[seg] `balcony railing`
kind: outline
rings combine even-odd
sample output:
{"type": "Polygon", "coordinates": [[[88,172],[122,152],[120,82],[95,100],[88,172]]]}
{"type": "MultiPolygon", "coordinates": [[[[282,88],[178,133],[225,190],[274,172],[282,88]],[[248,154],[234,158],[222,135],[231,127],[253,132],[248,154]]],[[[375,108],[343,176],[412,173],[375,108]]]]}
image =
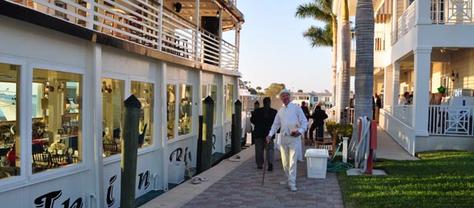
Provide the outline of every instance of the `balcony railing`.
{"type": "Polygon", "coordinates": [[[473,12],[473,0],[431,0],[431,18],[434,24],[470,24],[474,23],[473,12]]]}
{"type": "Polygon", "coordinates": [[[434,105],[430,105],[429,108],[429,112],[428,131],[430,135],[455,136],[474,136],[474,124],[473,126],[474,107],[470,106],[458,106],[434,105]]]}
{"type": "Polygon", "coordinates": [[[238,51],[235,46],[204,30],[198,30],[196,26],[153,1],[136,0],[128,1],[123,1],[105,0],[101,1],[87,0],[9,0],[9,1],[80,26],[121,39],[125,41],[140,45],[175,56],[192,61],[214,65],[227,70],[236,70],[238,67],[238,51]]]}
{"type": "Polygon", "coordinates": [[[395,43],[399,39],[405,35],[411,29],[415,26],[415,20],[416,4],[414,1],[403,13],[398,20],[397,28],[397,32],[392,33],[392,43],[395,43]]]}

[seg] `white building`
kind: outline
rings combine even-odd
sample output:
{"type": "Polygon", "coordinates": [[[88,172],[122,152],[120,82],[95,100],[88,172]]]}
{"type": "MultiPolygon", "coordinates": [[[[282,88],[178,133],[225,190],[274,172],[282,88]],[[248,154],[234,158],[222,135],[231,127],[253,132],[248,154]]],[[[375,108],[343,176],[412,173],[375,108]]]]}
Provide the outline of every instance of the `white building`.
{"type": "Polygon", "coordinates": [[[332,93],[327,90],[323,91],[325,92],[313,92],[309,93],[310,95],[310,105],[314,107],[315,106],[318,104],[320,104],[326,108],[327,109],[332,108],[333,106],[332,93]]]}
{"type": "Polygon", "coordinates": [[[310,93],[302,92],[292,92],[291,95],[291,102],[300,105],[304,102],[309,106],[310,101],[310,97],[311,97],[310,93]]]}
{"type": "MultiPolygon", "coordinates": [[[[374,53],[374,93],[382,94],[384,106],[380,113],[380,126],[411,154],[422,151],[445,149],[474,149],[474,127],[473,123],[474,109],[474,41],[472,37],[474,33],[473,0],[374,0],[375,16],[374,53]],[[399,96],[405,92],[414,94],[410,105],[398,104],[399,96]],[[441,86],[447,89],[444,98],[437,90],[441,86]]],[[[351,16],[355,16],[356,0],[350,0],[349,8],[351,16]]],[[[355,66],[355,44],[352,44],[351,68],[355,66]]],[[[338,7],[339,1],[334,1],[334,7],[338,7]]]]}
{"type": "Polygon", "coordinates": [[[201,99],[209,95],[215,100],[215,114],[213,152],[216,159],[229,151],[233,103],[238,97],[238,62],[240,29],[244,19],[233,0],[201,0],[185,1],[163,0],[152,1],[76,0],[49,1],[31,0],[1,0],[0,5],[0,193],[1,207],[98,207],[118,207],[120,203],[121,159],[121,141],[124,127],[123,100],[133,94],[140,100],[142,107],[137,170],[136,183],[136,197],[155,191],[168,191],[168,184],[176,184],[183,180],[186,166],[195,167],[197,155],[198,117],[203,109],[201,99]],[[231,44],[223,40],[222,33],[228,31],[236,35],[231,44]]]}

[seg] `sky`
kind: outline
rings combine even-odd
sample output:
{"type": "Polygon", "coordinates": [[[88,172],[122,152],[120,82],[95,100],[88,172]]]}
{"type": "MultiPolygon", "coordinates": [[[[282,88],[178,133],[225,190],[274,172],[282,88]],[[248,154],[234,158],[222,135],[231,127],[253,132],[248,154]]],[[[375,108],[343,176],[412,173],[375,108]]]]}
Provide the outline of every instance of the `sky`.
{"type": "Polygon", "coordinates": [[[296,6],[306,2],[311,2],[311,0],[238,0],[237,5],[240,11],[244,14],[245,22],[241,29],[240,58],[239,70],[243,74],[242,79],[245,81],[250,81],[253,88],[259,86],[264,89],[274,82],[280,83],[284,83],[290,90],[295,91],[301,89],[305,91],[322,91],[326,89],[330,90],[331,78],[331,48],[327,47],[323,48],[312,48],[309,41],[302,36],[303,32],[312,25],[322,26],[323,24],[312,19],[301,19],[295,17],[296,6]]]}

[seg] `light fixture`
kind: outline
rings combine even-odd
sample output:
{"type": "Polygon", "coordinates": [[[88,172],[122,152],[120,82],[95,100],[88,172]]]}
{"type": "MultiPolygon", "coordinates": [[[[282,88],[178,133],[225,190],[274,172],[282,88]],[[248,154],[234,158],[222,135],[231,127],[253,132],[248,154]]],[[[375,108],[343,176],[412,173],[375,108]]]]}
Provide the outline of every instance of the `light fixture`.
{"type": "Polygon", "coordinates": [[[180,12],[182,8],[182,4],[178,2],[176,3],[174,3],[173,6],[175,10],[175,12],[179,13],[180,12]]]}
{"type": "Polygon", "coordinates": [[[454,81],[458,79],[459,78],[459,74],[456,72],[452,71],[451,76],[451,80],[454,81]]]}

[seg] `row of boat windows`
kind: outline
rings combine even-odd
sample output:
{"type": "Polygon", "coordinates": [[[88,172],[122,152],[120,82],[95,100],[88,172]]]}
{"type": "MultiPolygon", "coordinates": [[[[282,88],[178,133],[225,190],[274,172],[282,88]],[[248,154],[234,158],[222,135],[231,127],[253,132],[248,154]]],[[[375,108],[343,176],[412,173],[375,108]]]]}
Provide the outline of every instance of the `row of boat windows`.
{"type": "MultiPolygon", "coordinates": [[[[33,82],[31,86],[31,100],[27,96],[24,101],[20,99],[20,89],[19,80],[20,66],[0,63],[0,179],[20,175],[21,162],[32,162],[32,172],[36,173],[80,163],[83,157],[83,129],[82,125],[83,111],[83,75],[79,74],[37,68],[33,69],[33,82]],[[20,135],[20,102],[31,102],[31,133],[27,135],[20,135]],[[31,134],[31,159],[25,160],[21,158],[21,151],[26,151],[21,146],[21,138],[28,138],[31,134]]],[[[122,149],[120,141],[123,137],[124,119],[125,80],[102,78],[102,123],[103,157],[109,157],[113,155],[120,154],[122,149]]],[[[167,109],[168,139],[172,139],[178,136],[190,134],[193,130],[193,86],[188,84],[168,84],[167,89],[167,109]]],[[[138,140],[139,148],[143,148],[153,144],[154,104],[154,83],[130,80],[130,94],[135,95],[142,105],[139,118],[138,140]]],[[[233,86],[228,84],[225,88],[226,108],[226,120],[231,117],[227,113],[232,114],[233,86]]],[[[209,94],[213,99],[217,99],[217,86],[213,85],[207,86],[203,85],[204,90],[210,89],[209,94]]]]}

